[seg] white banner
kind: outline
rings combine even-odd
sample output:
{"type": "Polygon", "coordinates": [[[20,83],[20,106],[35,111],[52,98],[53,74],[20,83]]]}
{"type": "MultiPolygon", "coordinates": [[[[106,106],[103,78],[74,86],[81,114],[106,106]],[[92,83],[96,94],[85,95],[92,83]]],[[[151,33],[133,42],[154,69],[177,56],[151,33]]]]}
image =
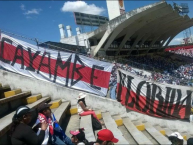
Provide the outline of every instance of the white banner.
{"type": "Polygon", "coordinates": [[[118,70],[117,89],[118,89],[117,100],[121,102],[121,104],[125,106],[127,108],[135,111],[153,116],[165,118],[180,119],[188,119],[190,114],[191,106],[192,91],[193,91],[192,87],[178,86],[177,85],[161,84],[149,81],[147,81],[144,79],[138,77],[126,71],[120,69],[118,70]]]}
{"type": "Polygon", "coordinates": [[[10,71],[30,77],[45,81],[53,82],[60,85],[77,89],[85,91],[103,96],[106,96],[109,84],[110,75],[112,68],[112,64],[106,62],[102,62],[88,57],[72,53],[56,51],[36,46],[17,39],[11,37],[4,34],[1,35],[0,52],[0,65],[4,68],[10,71]]]}

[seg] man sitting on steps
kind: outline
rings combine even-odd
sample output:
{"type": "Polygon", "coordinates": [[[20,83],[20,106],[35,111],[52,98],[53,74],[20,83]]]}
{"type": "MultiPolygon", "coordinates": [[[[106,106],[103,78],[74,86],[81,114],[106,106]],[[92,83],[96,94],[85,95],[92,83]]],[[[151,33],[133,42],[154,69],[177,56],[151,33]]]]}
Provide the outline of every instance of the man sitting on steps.
{"type": "Polygon", "coordinates": [[[49,125],[47,129],[48,130],[48,134],[49,134],[47,138],[45,136],[44,141],[43,143],[45,144],[49,143],[47,144],[62,145],[74,145],[71,141],[71,139],[65,135],[64,131],[62,129],[59,125],[57,120],[56,120],[54,115],[51,111],[50,106],[52,105],[45,103],[43,103],[38,106],[38,113],[39,111],[37,122],[36,120],[36,124],[44,122],[47,122],[49,125]]]}

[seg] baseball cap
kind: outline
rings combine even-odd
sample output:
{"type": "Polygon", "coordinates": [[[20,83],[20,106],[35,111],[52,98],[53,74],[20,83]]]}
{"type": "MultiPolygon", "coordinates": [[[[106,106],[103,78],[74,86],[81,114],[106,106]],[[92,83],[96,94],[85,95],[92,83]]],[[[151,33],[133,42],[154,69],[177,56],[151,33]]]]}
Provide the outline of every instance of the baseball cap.
{"type": "Polygon", "coordinates": [[[76,136],[79,141],[81,141],[85,140],[85,133],[83,132],[84,130],[84,128],[81,128],[81,129],[73,131],[70,131],[70,134],[76,136]]]}
{"type": "Polygon", "coordinates": [[[51,105],[52,104],[42,103],[38,106],[38,112],[50,107],[51,105]]]}
{"type": "Polygon", "coordinates": [[[33,109],[28,108],[30,107],[25,106],[21,106],[16,109],[15,117],[20,117],[24,115],[33,111],[35,110],[33,109]]]}
{"type": "Polygon", "coordinates": [[[77,99],[77,100],[82,99],[86,97],[86,94],[82,94],[80,93],[78,98],[77,99]]]}
{"type": "Polygon", "coordinates": [[[172,133],[169,137],[175,137],[181,140],[183,140],[183,137],[179,134],[181,133],[176,132],[172,133]]]}
{"type": "Polygon", "coordinates": [[[106,129],[103,129],[99,131],[97,135],[98,135],[98,139],[102,140],[103,141],[110,141],[114,143],[117,143],[119,140],[116,138],[115,138],[113,134],[110,130],[106,129]]]}

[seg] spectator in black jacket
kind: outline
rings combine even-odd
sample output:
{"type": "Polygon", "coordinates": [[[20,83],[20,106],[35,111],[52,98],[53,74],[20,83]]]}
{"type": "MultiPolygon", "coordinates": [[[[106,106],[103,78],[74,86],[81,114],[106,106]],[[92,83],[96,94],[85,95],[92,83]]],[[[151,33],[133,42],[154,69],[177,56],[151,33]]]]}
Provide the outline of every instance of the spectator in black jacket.
{"type": "Polygon", "coordinates": [[[45,133],[45,131],[48,125],[47,123],[42,123],[41,128],[40,134],[37,136],[36,134],[28,124],[31,122],[31,112],[34,110],[30,110],[27,106],[22,106],[18,108],[17,108],[16,112],[12,119],[12,126],[10,132],[11,139],[11,143],[14,145],[14,144],[21,145],[27,144],[28,145],[41,145],[44,139],[45,133]]]}

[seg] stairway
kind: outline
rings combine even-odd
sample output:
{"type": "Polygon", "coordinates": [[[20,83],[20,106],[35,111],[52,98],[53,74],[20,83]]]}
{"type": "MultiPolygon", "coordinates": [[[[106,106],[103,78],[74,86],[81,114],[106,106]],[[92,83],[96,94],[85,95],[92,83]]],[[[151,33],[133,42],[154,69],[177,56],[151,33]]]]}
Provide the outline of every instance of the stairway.
{"type": "MultiPolygon", "coordinates": [[[[91,119],[91,115],[80,117],[77,113],[77,107],[72,105],[69,101],[60,99],[56,100],[51,100],[51,96],[43,96],[40,94],[31,94],[30,90],[23,93],[22,88],[13,89],[13,91],[9,85],[4,85],[0,84],[0,144],[8,144],[8,132],[11,126],[12,118],[15,112],[16,108],[22,105],[26,105],[31,108],[35,108],[41,103],[46,102],[52,105],[50,107],[61,127],[66,131],[67,136],[71,137],[69,130],[76,130],[79,128],[85,128],[85,134],[88,141],[95,141],[97,137],[97,131],[93,131],[91,119]]],[[[109,112],[102,112],[99,110],[95,110],[98,119],[106,124],[102,127],[109,129],[113,132],[114,136],[120,140],[117,144],[171,144],[167,137],[170,133],[174,132],[167,128],[158,125],[154,126],[147,122],[142,122],[139,120],[132,120],[128,117],[123,118],[119,115],[113,115],[109,112]]],[[[186,133],[182,133],[184,140],[184,144],[187,144],[186,139],[191,136],[186,133]]]]}

